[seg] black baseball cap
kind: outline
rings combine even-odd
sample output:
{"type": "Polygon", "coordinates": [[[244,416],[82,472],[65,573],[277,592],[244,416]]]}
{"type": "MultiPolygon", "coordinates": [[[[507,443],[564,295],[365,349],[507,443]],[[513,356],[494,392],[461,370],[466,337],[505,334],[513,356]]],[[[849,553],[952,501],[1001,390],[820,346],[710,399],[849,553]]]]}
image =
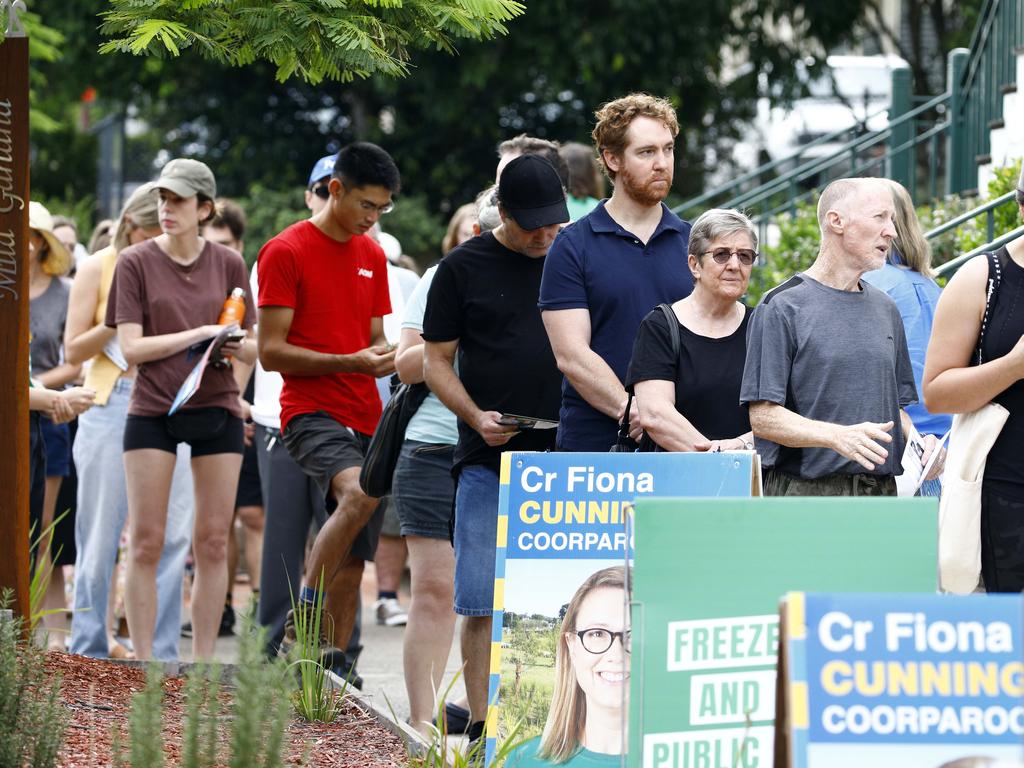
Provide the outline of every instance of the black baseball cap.
{"type": "Polygon", "coordinates": [[[563,189],[557,171],[547,160],[537,155],[525,154],[514,159],[502,170],[498,185],[498,197],[501,207],[524,230],[533,230],[559,223],[567,223],[570,219],[563,189]]]}

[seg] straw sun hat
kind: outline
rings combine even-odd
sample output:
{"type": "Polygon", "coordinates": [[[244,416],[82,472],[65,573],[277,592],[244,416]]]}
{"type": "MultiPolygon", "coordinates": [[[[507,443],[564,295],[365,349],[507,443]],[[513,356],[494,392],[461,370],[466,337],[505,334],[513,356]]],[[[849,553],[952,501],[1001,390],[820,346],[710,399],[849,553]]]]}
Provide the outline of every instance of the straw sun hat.
{"type": "Polygon", "coordinates": [[[70,271],[72,260],[70,254],[53,232],[53,217],[43,204],[31,200],[29,207],[29,227],[45,239],[48,247],[48,253],[42,264],[43,271],[54,276],[63,276],[70,271]]]}

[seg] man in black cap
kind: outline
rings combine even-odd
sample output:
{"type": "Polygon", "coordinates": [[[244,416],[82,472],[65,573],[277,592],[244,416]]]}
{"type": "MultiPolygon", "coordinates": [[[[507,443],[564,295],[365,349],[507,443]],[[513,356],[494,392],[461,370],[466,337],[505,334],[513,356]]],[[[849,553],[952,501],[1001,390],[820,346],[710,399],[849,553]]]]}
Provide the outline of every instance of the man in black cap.
{"type": "Polygon", "coordinates": [[[455,247],[440,263],[429,293],[423,324],[426,381],[432,391],[458,418],[459,439],[453,458],[458,479],[455,503],[455,612],[463,616],[461,644],[466,686],[471,714],[470,739],[477,740],[482,734],[487,702],[497,518],[500,456],[503,451],[540,451],[554,448],[554,430],[519,430],[502,415],[511,414],[555,420],[559,409],[561,377],[536,305],[545,256],[562,224],[570,220],[559,176],[550,163],[536,155],[523,155],[510,162],[502,171],[498,185],[499,227],[455,247]],[[457,352],[459,371],[454,370],[457,352]]]}

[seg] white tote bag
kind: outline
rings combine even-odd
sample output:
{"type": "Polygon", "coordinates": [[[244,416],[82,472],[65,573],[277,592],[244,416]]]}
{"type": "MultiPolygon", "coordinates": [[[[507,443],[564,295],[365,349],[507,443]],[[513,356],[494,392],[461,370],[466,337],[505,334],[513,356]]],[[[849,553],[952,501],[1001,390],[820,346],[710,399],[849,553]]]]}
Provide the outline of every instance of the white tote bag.
{"type": "Polygon", "coordinates": [[[981,485],[987,456],[1009,416],[1007,409],[995,403],[990,403],[970,413],[958,414],[954,417],[945,466],[939,512],[939,559],[940,585],[942,590],[958,594],[970,594],[978,586],[981,567],[981,485]]]}

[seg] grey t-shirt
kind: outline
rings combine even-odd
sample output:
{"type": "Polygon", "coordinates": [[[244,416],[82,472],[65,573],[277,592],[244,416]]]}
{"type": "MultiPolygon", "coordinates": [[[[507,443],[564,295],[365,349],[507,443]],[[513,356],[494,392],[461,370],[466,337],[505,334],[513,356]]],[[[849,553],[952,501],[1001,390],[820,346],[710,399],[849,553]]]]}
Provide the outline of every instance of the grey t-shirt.
{"type": "MultiPolygon", "coordinates": [[[[779,404],[806,418],[842,425],[894,422],[887,460],[869,474],[900,475],[904,441],[900,423],[900,408],[918,400],[902,321],[894,302],[884,293],[861,281],[861,291],[846,291],[830,288],[800,272],[768,293],[754,312],[748,326],[746,361],[740,395],[741,404],[763,401],[779,404]]],[[[827,448],[789,448],[755,437],[763,465],[808,480],[835,473],[854,474],[867,472],[862,466],[827,448]]]]}
{"type": "Polygon", "coordinates": [[[53,277],[48,288],[36,298],[30,300],[30,330],[31,334],[30,351],[31,370],[34,377],[58,366],[63,360],[62,350],[64,330],[67,316],[69,292],[69,284],[59,277],[53,277]]]}

